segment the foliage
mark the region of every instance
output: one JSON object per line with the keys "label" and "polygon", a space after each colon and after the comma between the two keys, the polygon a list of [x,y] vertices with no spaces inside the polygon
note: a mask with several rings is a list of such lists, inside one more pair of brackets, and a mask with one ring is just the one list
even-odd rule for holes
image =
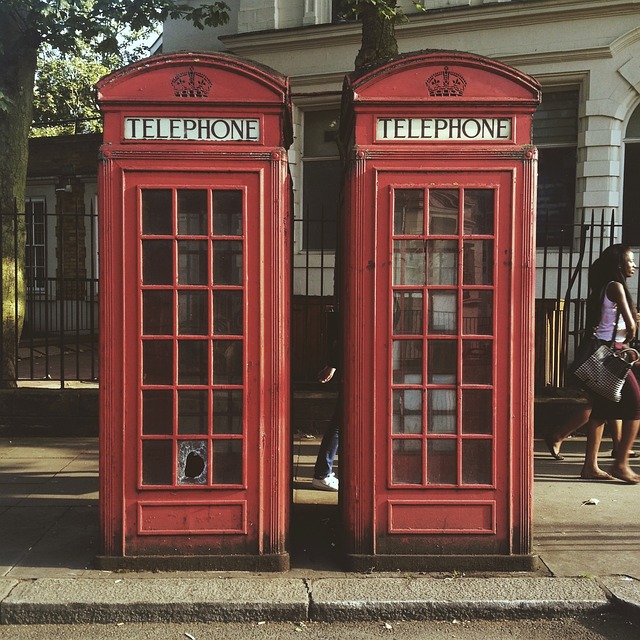
{"label": "foliage", "polygon": [[[373,10],[380,18],[395,22],[401,22],[407,19],[402,9],[397,6],[397,0],[341,0],[339,4],[339,12],[346,18],[360,16],[365,10]],[[423,1],[414,1],[413,3],[417,11],[427,11]]]}

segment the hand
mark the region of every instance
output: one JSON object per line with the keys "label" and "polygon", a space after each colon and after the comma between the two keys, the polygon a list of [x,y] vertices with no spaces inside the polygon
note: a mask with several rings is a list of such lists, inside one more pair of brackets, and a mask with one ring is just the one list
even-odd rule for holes
{"label": "hand", "polygon": [[336,371],[336,368],[329,366],[325,366],[318,374],[318,381],[323,384],[329,382],[333,377]]}

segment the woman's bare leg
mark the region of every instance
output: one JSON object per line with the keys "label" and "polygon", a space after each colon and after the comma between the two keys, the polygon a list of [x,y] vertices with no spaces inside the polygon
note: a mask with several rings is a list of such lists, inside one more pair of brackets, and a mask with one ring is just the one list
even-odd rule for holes
{"label": "woman's bare leg", "polygon": [[604,429],[604,423],[597,419],[590,419],[585,427],[587,434],[587,438],[584,464],[581,472],[580,477],[584,479],[611,479],[611,475],[599,468],[597,459]]}
{"label": "woman's bare leg", "polygon": [[623,420],[622,425],[620,441],[616,450],[616,458],[614,464],[611,469],[611,475],[630,484],[636,484],[640,482],[640,477],[631,468],[629,464],[629,452],[633,445],[637,436],[640,425],[640,420]]}
{"label": "woman's bare leg", "polygon": [[545,442],[552,457],[561,461],[563,458],[560,454],[560,447],[565,439],[588,422],[591,414],[591,405],[581,405],[579,409],[573,414],[568,419],[565,423],[559,430],[550,432],[545,437]]}

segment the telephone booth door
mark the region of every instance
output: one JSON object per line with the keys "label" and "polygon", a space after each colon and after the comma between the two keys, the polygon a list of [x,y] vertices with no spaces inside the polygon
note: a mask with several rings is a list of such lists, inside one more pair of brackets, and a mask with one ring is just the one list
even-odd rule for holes
{"label": "telephone booth door", "polygon": [[[104,553],[99,562],[107,568],[194,568],[283,570],[288,568],[287,533],[289,500],[288,413],[288,186],[285,141],[287,86],[283,79],[226,56],[180,54],[155,59],[150,70],[131,69],[104,81],[100,95],[106,115],[102,191],[102,260],[101,498]],[[206,101],[198,90],[203,84],[212,88]]]}
{"label": "telephone booth door", "polygon": [[535,149],[530,146],[531,117],[540,97],[536,82],[503,65],[463,53],[433,52],[410,54],[347,79],[343,104],[343,138],[351,149],[346,189],[344,295],[344,398],[342,452],[346,472],[344,502],[347,554],[352,568],[444,570],[529,569],[536,561],[530,554],[532,476],[534,243]]}

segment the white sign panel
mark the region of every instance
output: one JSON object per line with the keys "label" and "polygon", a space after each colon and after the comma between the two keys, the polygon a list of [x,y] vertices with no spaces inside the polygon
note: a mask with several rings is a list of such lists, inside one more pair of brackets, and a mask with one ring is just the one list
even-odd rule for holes
{"label": "white sign panel", "polygon": [[124,124],[124,139],[129,140],[156,140],[210,142],[228,142],[245,141],[258,142],[260,138],[260,120],[256,118],[196,118],[174,117],[125,117]]}
{"label": "white sign panel", "polygon": [[376,140],[416,140],[420,141],[431,140],[456,141],[483,141],[512,140],[512,118],[485,118],[451,117],[416,118],[386,117],[377,119],[376,134]]}

